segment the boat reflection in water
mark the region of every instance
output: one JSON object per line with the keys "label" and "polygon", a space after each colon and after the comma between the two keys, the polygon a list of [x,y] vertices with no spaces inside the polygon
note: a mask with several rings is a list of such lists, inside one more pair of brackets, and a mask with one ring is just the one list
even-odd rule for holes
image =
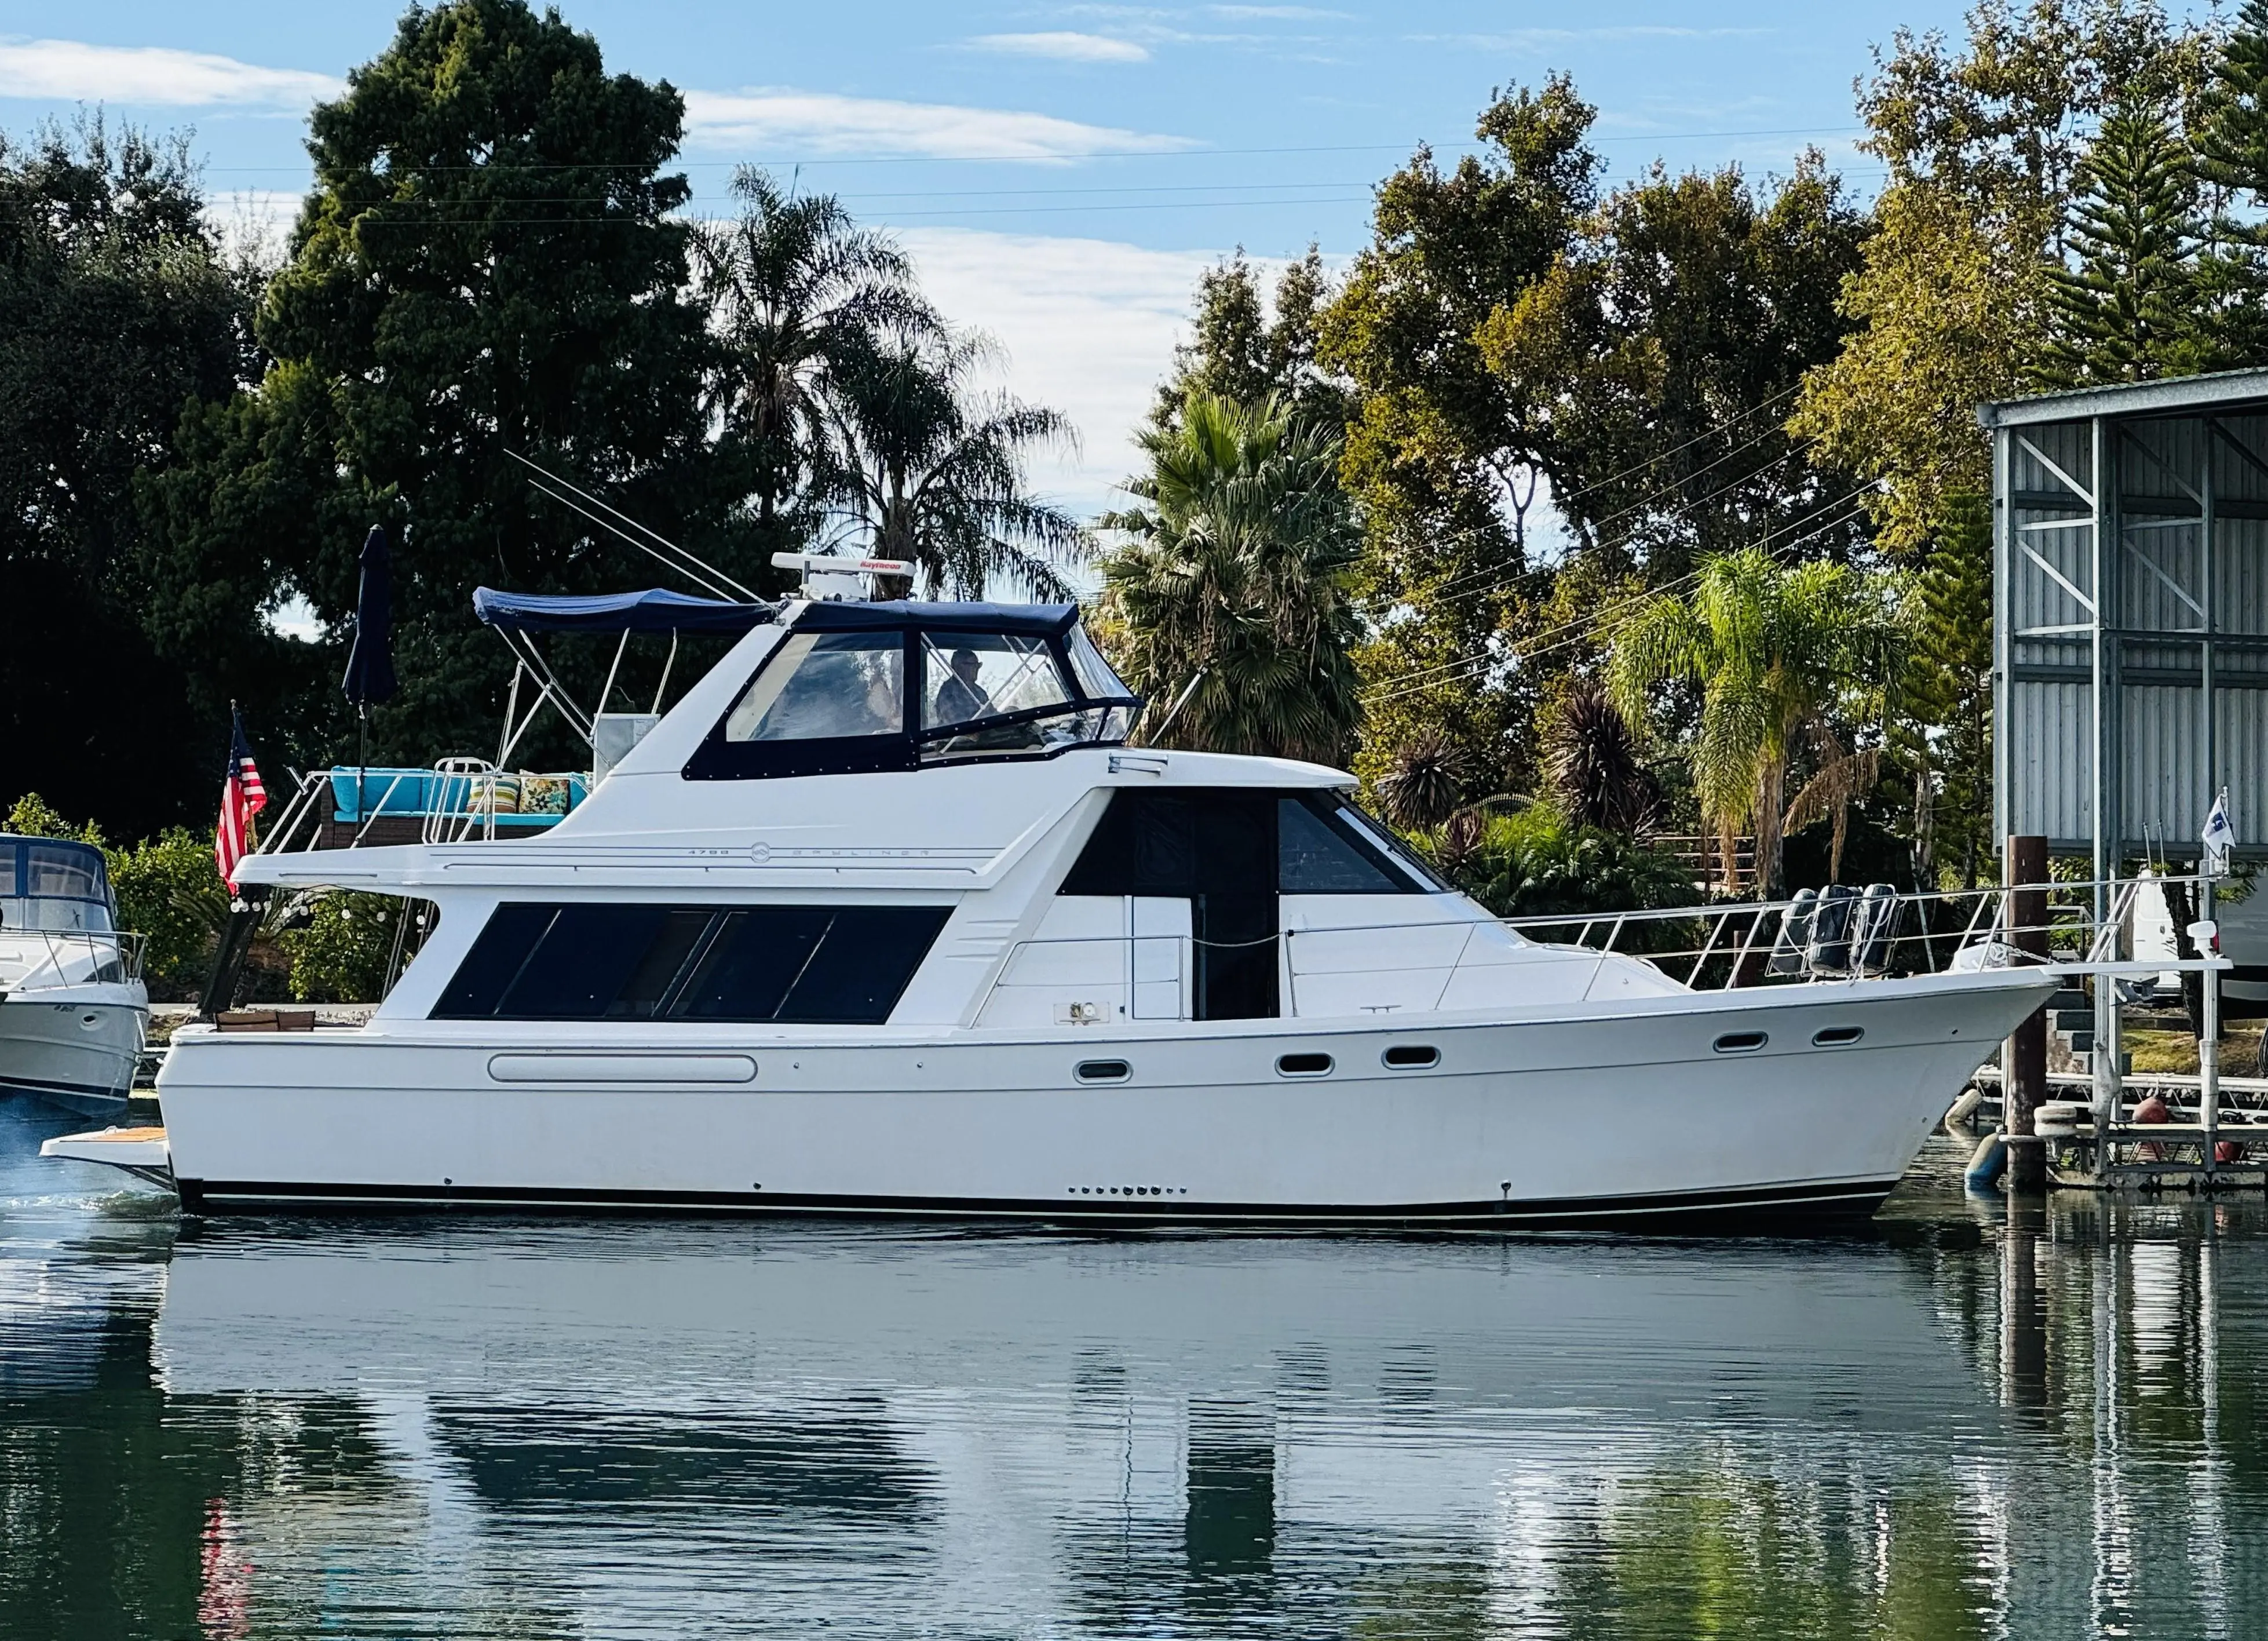
{"label": "boat reflection in water", "polygon": [[270,1636],[807,1634],[1251,1633],[1473,1636],[2240,1634],[2268,1602],[2260,1371],[2268,1356],[2268,1248],[2257,1209],[2070,1206],[2014,1225],[1953,1198],[1874,1238],[1822,1242],[1150,1238],[1113,1241],[772,1223],[239,1223],[191,1235],[107,1208],[64,1237],[10,1223],[0,1293],[0,1497],[12,1535],[0,1563],[0,1633]]}

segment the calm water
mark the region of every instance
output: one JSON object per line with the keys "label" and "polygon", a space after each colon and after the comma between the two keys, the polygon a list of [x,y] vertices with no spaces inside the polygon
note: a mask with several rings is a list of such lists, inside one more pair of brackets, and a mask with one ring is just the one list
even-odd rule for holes
{"label": "calm water", "polygon": [[2268,1606],[2268,1229],[2258,1206],[2105,1208],[2078,1199],[2016,1227],[1942,1183],[1909,1184],[1881,1234],[1833,1240],[1072,1238],[722,1223],[280,1220],[183,1228],[164,1198],[119,1190],[106,1172],[39,1162],[37,1140],[80,1124],[0,1101],[0,1637],[13,1637],[933,1636],[1903,1637],[2260,1634]]}

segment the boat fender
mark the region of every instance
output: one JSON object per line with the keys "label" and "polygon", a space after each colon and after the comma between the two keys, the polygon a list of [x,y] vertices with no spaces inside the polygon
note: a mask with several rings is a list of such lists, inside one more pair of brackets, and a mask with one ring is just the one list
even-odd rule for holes
{"label": "boat fender", "polygon": [[1992,1190],[1999,1179],[2007,1163],[2007,1149],[2004,1135],[1997,1130],[1983,1136],[1964,1172],[1964,1186],[1970,1191],[1983,1192]]}
{"label": "boat fender", "polygon": [[[2132,1120],[2135,1124],[2163,1124],[2172,1121],[2172,1112],[2162,1095],[2154,1091],[2137,1106]],[[2146,1160],[2161,1161],[2165,1158],[2165,1147],[2155,1143],[2145,1143],[2138,1148],[2139,1155]]]}
{"label": "boat fender", "polygon": [[1983,1100],[1983,1092],[1972,1085],[1964,1090],[1946,1112],[1941,1124],[1948,1134],[1965,1138],[1973,1135],[1972,1120]]}

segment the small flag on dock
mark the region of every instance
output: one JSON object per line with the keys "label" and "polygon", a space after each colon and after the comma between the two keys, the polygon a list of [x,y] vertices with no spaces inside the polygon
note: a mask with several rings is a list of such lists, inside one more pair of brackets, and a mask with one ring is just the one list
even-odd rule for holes
{"label": "small flag on dock", "polygon": [[235,888],[238,864],[248,849],[252,819],[266,807],[267,798],[239,715],[232,705],[232,743],[225,772],[216,834],[215,859],[222,876],[232,892]]}
{"label": "small flag on dock", "polygon": [[2205,873],[2210,877],[2228,875],[2235,837],[2228,812],[2228,792],[2224,787],[2215,800],[2201,835],[2205,854]]}

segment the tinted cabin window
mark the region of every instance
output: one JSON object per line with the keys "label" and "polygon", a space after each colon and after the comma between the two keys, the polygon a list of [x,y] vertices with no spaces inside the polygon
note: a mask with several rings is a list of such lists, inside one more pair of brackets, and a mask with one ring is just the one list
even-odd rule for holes
{"label": "tinted cabin window", "polygon": [[1278,800],[1278,887],[1282,893],[1306,895],[1410,893],[1411,883],[1387,867],[1371,849],[1299,798]]}
{"label": "tinted cabin window", "polygon": [[885,1024],[950,913],[946,907],[563,906],[512,903],[498,906],[433,1010],[438,1018],[670,1018],[794,1024]]}

